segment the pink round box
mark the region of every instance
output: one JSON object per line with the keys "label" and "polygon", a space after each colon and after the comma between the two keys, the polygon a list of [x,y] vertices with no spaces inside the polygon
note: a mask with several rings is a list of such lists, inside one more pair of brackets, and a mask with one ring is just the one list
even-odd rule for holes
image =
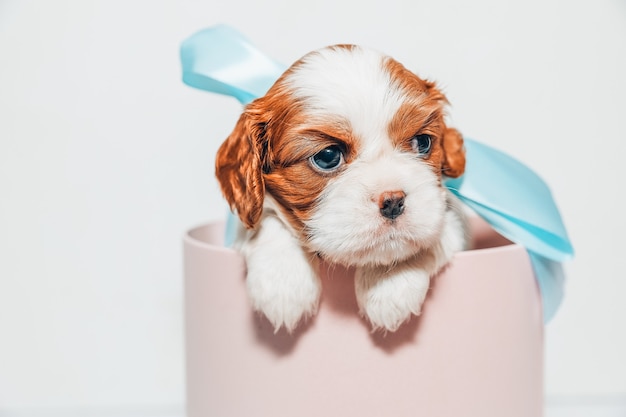
{"label": "pink round box", "polygon": [[319,313],[290,335],[282,331],[275,335],[269,322],[251,311],[246,295],[244,261],[235,251],[223,247],[224,224],[214,223],[191,229],[184,238],[187,399],[188,417],[416,417],[540,417],[543,413],[543,327],[540,296],[525,248],[506,241],[481,221],[473,219],[475,249],[457,254],[450,266],[433,280],[421,316],[413,318],[393,334],[372,333],[366,321],[359,316],[354,293],[353,272],[339,267],[322,268],[323,293]]}

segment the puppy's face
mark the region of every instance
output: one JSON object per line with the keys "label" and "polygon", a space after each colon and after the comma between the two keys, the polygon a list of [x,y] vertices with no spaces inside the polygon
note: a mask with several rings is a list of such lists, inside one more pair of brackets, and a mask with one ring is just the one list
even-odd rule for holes
{"label": "puppy's face", "polygon": [[223,193],[246,227],[255,228],[264,208],[272,208],[289,225],[305,247],[330,261],[347,265],[390,264],[404,259],[433,244],[439,237],[446,206],[446,195],[441,181],[442,175],[457,177],[463,173],[465,162],[462,137],[456,130],[447,128],[444,121],[445,97],[432,83],[421,79],[390,58],[373,51],[355,46],[333,46],[308,54],[289,68],[267,93],[247,106],[235,129],[219,150],[216,161],[216,171]]}

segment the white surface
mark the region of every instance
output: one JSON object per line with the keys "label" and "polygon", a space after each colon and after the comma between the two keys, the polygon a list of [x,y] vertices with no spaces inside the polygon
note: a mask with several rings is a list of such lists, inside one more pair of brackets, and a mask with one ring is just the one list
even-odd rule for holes
{"label": "white surface", "polygon": [[546,404],[544,417],[626,417],[626,397],[622,396],[590,397],[579,397],[563,396],[565,397],[548,398]]}
{"label": "white surface", "polygon": [[23,407],[12,409],[6,409],[0,412],[0,417],[186,417],[184,408],[179,406],[173,407],[136,406],[114,407],[108,407],[42,407],[44,408]]}
{"label": "white surface", "polygon": [[[73,408],[13,409],[0,412],[0,416],[5,417],[185,417],[184,408],[176,407],[125,407],[119,408],[103,407],[101,408]],[[548,399],[544,412],[544,417],[626,417],[626,398],[567,398]]]}
{"label": "white surface", "polygon": [[501,148],[536,169],[552,187],[577,250],[577,258],[566,266],[570,277],[566,302],[546,331],[546,392],[558,396],[626,394],[626,325],[624,236],[626,229],[619,192],[626,103],[626,4],[618,0],[554,2],[444,1],[318,1],[306,3],[276,0],[231,2],[79,0],[39,1],[4,0],[0,5],[0,355],[0,412],[25,407],[171,407],[183,403],[181,233],[197,223],[221,217],[226,209],[213,178],[213,154],[232,128],[241,108],[234,100],[191,90],[180,83],[178,43],[195,31],[218,22],[235,25],[275,58],[287,64],[309,50],[333,42],[365,43],[393,55],[418,73],[440,81],[453,105],[450,112],[455,125],[465,134]]}

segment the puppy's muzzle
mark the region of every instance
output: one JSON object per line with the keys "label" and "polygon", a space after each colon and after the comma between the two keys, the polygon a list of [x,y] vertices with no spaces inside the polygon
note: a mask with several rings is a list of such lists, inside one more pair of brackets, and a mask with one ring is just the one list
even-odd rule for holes
{"label": "puppy's muzzle", "polygon": [[379,206],[381,215],[386,218],[393,220],[399,216],[403,213],[406,194],[402,191],[386,191],[381,194],[379,198]]}

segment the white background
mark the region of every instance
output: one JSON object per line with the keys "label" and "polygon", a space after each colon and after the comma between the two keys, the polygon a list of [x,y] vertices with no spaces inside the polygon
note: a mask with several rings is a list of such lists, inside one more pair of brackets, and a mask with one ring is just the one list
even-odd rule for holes
{"label": "white background", "polygon": [[2,0],[0,8],[0,415],[45,415],[49,412],[82,415],[99,412],[162,415],[181,412],[184,402],[181,237],[185,230],[205,221],[222,218],[226,210],[212,173],[215,150],[232,128],[241,108],[234,99],[194,90],[180,83],[179,43],[197,30],[219,23],[231,23],[275,59],[288,64],[310,50],[330,43],[361,43],[391,54],[420,75],[438,80],[450,100],[452,123],[467,135],[506,151],[538,171],[552,188],[577,251],[576,259],[566,265],[569,277],[564,305],[546,329],[546,392],[549,403],[621,402],[626,398],[626,268],[625,244],[626,226],[622,197],[626,106],[626,2],[618,0],[578,1],[339,1],[335,0],[152,1],[93,0],[33,1]]}

